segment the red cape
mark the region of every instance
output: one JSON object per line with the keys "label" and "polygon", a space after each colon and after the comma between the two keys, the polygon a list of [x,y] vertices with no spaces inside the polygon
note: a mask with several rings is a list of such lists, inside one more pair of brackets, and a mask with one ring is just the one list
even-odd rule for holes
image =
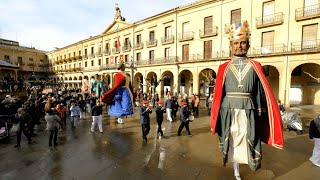
{"label": "red cape", "polygon": [[[256,72],[260,80],[264,90],[267,103],[268,117],[262,119],[264,122],[264,133],[261,134],[261,140],[267,144],[274,147],[282,149],[284,145],[283,132],[283,126],[279,108],[276,99],[266,78],[263,72],[262,65],[258,62],[248,59],[252,66]],[[211,128],[213,133],[216,133],[216,124],[218,120],[223,91],[223,87],[225,79],[226,74],[230,64],[232,62],[230,61],[220,65],[217,76],[211,112]]]}
{"label": "red cape", "polygon": [[112,88],[105,93],[101,98],[101,101],[110,104],[113,102],[116,91],[120,88],[122,84],[125,80],[126,78],[124,74],[120,72],[116,74],[114,80],[114,84],[113,88]]}

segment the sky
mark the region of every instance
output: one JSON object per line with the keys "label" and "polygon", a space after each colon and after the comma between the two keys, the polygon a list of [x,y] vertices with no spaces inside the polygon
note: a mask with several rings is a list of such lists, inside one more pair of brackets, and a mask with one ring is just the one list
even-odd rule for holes
{"label": "sky", "polygon": [[112,23],[115,13],[115,3],[119,4],[122,16],[126,18],[126,22],[132,23],[146,18],[170,9],[197,1],[195,0],[0,0],[0,38],[19,41],[21,46],[34,47],[41,50],[51,51],[56,47],[60,48],[90,37],[100,34]]}

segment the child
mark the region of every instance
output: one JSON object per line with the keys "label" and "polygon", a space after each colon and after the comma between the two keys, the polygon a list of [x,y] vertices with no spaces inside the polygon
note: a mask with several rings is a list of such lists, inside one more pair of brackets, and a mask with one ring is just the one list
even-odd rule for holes
{"label": "child", "polygon": [[153,113],[152,112],[152,111],[148,106],[148,101],[146,100],[145,99],[142,103],[143,106],[141,107],[140,112],[140,121],[142,129],[143,136],[141,137],[143,137],[143,141],[146,142],[147,142],[147,136],[150,130],[150,119],[149,114]]}
{"label": "child", "polygon": [[58,115],[61,120],[61,124],[62,128],[64,128],[66,124],[66,116],[67,108],[63,105],[65,104],[59,104],[61,105],[57,105],[56,109],[58,113]]}
{"label": "child", "polygon": [[186,128],[187,134],[189,137],[193,137],[192,136],[189,129],[189,112],[187,106],[187,102],[181,102],[182,106],[180,110],[180,121],[181,123],[178,130],[178,136],[181,136],[181,132],[184,127]]}
{"label": "child", "polygon": [[76,103],[71,103],[71,109],[70,107],[71,117],[71,124],[72,128],[75,128],[76,127],[76,123],[80,116],[80,112],[81,110],[77,105]]}
{"label": "child", "polygon": [[161,100],[159,101],[158,102],[158,106],[156,108],[156,119],[158,126],[157,134],[159,139],[161,139],[163,136],[163,132],[161,127],[163,120],[163,113],[167,112],[166,111],[164,106],[163,108],[163,101]]}

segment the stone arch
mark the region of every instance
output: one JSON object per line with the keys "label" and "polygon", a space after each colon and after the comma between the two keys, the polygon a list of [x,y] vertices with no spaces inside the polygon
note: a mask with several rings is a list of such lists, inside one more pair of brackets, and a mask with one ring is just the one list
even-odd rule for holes
{"label": "stone arch", "polygon": [[89,80],[88,76],[87,75],[85,76],[84,77],[83,79]]}
{"label": "stone arch", "polygon": [[293,105],[299,104],[306,105],[320,105],[320,65],[315,63],[306,63],[296,66],[291,72],[291,84],[290,88],[289,95],[290,104]]}
{"label": "stone arch", "polygon": [[82,75],[81,77],[80,75],[78,79],[82,81]]}
{"label": "stone arch", "polygon": [[137,72],[134,76],[134,80],[133,84],[134,88],[138,91],[142,91],[143,93],[143,84],[145,83],[144,80],[143,76],[141,72]]}
{"label": "stone arch", "polygon": [[280,74],[278,70],[275,66],[269,65],[264,65],[263,67],[264,73],[269,83],[274,94],[277,100],[278,98],[279,100],[279,93],[280,93],[279,89],[280,85],[279,87],[279,82]]}
{"label": "stone arch", "polygon": [[72,77],[69,77],[70,82],[72,79]]}
{"label": "stone arch", "polygon": [[66,77],[63,79],[67,81],[69,79]]}
{"label": "stone arch", "polygon": [[73,80],[77,80],[77,79],[76,75],[73,79]]}
{"label": "stone arch", "polygon": [[187,94],[189,96],[193,94],[193,75],[191,71],[189,70],[183,70],[179,73],[178,82],[178,93],[185,94]]}
{"label": "stone arch", "polygon": [[108,89],[112,87],[111,80],[111,75],[109,74],[105,74],[104,76],[104,80],[106,84],[107,88]]}
{"label": "stone arch", "polygon": [[154,92],[154,88],[149,85],[154,85],[153,84],[154,78],[155,76],[157,80],[158,79],[157,74],[155,72],[151,71],[146,75],[145,81],[147,81],[144,83],[148,85],[145,89],[147,93],[148,92],[154,93],[153,90]]}
{"label": "stone arch", "polygon": [[174,77],[173,73],[169,70],[165,71],[161,74],[161,77],[163,77],[163,80],[161,84],[161,90],[160,94],[162,98],[163,97],[166,96],[169,91],[172,92],[174,89]]}
{"label": "stone arch", "polygon": [[206,69],[201,70],[198,75],[199,77],[199,93],[201,97],[209,96],[209,95],[213,94],[214,86],[215,85],[216,73],[213,69],[209,68],[204,68]]}

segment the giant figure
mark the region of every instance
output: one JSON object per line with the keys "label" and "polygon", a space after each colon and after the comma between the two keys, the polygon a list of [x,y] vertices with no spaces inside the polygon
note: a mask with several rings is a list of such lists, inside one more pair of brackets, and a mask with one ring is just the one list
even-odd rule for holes
{"label": "giant figure", "polygon": [[133,88],[131,83],[130,78],[124,71],[125,71],[125,65],[122,61],[118,67],[119,72],[115,75],[114,82],[114,87],[109,90],[102,96],[101,100],[109,105],[109,109],[108,112],[110,116],[113,116],[118,117],[118,123],[122,124],[123,123],[123,117],[134,114],[133,109]]}
{"label": "giant figure", "polygon": [[233,55],[231,60],[219,66],[211,111],[211,130],[219,135],[219,145],[220,149],[223,153],[224,164],[230,162],[234,162],[234,174],[237,179],[241,179],[239,171],[239,164],[248,164],[250,168],[254,171],[261,167],[261,141],[276,148],[282,149],[284,145],[283,134],[283,127],[280,113],[277,102],[264,74],[261,64],[246,57],[247,52],[249,48],[250,33],[247,20],[230,26],[229,33],[230,49]]}

